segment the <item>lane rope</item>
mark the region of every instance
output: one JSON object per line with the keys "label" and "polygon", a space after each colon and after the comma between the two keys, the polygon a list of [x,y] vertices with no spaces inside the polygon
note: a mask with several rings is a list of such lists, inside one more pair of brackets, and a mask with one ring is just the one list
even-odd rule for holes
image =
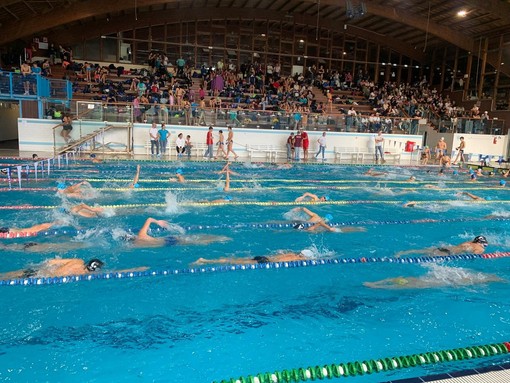
{"label": "lane rope", "polygon": [[[361,221],[333,222],[327,224],[333,227],[360,226],[397,225],[432,223],[447,223],[470,222],[495,221],[503,222],[510,221],[510,217],[474,218],[471,218],[423,219],[399,220],[373,221],[369,220]],[[227,229],[241,229],[245,228],[254,229],[286,229],[293,228],[298,224],[306,228],[311,226],[315,223],[303,222],[293,222],[291,223],[244,223],[232,224],[210,225],[195,225],[183,226],[184,230],[189,231]],[[0,233],[0,238],[6,238],[11,239],[33,237],[39,236],[44,237],[62,235],[77,235],[86,233],[88,230],[70,229],[58,229],[39,232]],[[167,232],[167,230],[158,227],[150,230],[155,233]],[[132,227],[125,230],[130,233],[135,233],[140,230]]]}
{"label": "lane rope", "polygon": [[41,277],[17,278],[0,281],[0,286],[24,285],[23,286],[33,285],[62,284],[71,282],[97,280],[104,279],[130,279],[144,277],[197,274],[204,274],[216,272],[227,272],[242,271],[262,269],[271,269],[307,267],[311,267],[335,264],[380,263],[408,264],[437,263],[462,260],[491,259],[510,257],[510,252],[495,252],[497,253],[479,254],[471,254],[469,253],[456,255],[440,256],[409,257],[401,258],[387,257],[379,258],[369,257],[324,259],[266,263],[262,264],[234,265],[189,268],[181,269],[149,270],[144,271],[110,272],[98,273],[82,275],[75,275],[59,277]]}
{"label": "lane rope", "polygon": [[359,361],[337,363],[288,369],[280,371],[261,373],[218,381],[213,381],[213,383],[279,383],[300,382],[339,378],[344,377],[353,377],[361,375],[383,372],[406,368],[472,359],[488,357],[510,353],[510,343],[508,342],[477,345],[422,353],[409,355],[389,357]]}

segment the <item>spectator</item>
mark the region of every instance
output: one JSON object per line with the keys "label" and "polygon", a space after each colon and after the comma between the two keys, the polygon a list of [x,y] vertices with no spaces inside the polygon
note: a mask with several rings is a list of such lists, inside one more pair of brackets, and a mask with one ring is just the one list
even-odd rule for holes
{"label": "spectator", "polygon": [[186,143],[183,137],[183,133],[179,133],[175,143],[176,147],[177,157],[180,158],[184,153],[186,149]]}
{"label": "spectator", "polygon": [[149,135],[151,144],[151,156],[155,156],[155,152],[158,157],[160,156],[159,149],[159,133],[157,127],[157,125],[154,121],[149,131]]}
{"label": "spectator", "polygon": [[165,155],[169,137],[170,137],[170,133],[166,128],[165,124],[163,123],[162,122],[161,127],[161,128],[158,132],[160,151],[161,155]]}
{"label": "spectator", "polygon": [[383,164],[385,163],[383,149],[384,138],[382,135],[382,131],[379,131],[376,137],[375,138],[375,159],[376,163],[377,163],[379,159],[379,155],[381,156],[381,160]]}
{"label": "spectator", "polygon": [[294,154],[295,146],[294,148],[295,140],[294,134],[295,133],[291,132],[287,140],[287,145],[286,143],[287,151],[287,160],[291,160],[294,158]]}
{"label": "spectator", "polygon": [[318,151],[315,156],[317,158],[320,153],[322,153],[322,159],[324,162],[325,158],[326,140],[326,132],[323,132],[322,136],[317,140],[319,147]]}
{"label": "spectator", "polygon": [[191,136],[189,135],[186,136],[185,145],[185,151],[189,161],[190,158],[191,156],[191,150],[193,146],[191,140]]}
{"label": "spectator", "polygon": [[213,157],[213,146],[214,142],[213,137],[213,128],[214,127],[210,126],[207,133],[206,137],[206,141],[207,149],[205,153],[204,152],[204,157],[208,157],[211,160]]}

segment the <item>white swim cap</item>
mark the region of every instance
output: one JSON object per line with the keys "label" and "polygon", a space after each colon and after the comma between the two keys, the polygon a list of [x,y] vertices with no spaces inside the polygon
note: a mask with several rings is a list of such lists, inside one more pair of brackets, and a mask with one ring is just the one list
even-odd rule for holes
{"label": "white swim cap", "polygon": [[306,257],[308,258],[312,258],[314,257],[314,253],[313,251],[308,249],[305,249],[300,252],[301,255]]}

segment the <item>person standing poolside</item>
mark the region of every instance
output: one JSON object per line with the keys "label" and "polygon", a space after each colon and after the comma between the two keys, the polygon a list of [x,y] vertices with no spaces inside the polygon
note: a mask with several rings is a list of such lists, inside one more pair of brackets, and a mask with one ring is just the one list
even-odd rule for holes
{"label": "person standing poolside", "polygon": [[466,145],[464,137],[460,137],[460,143],[458,147],[456,149],[458,152],[456,157],[454,161],[453,160],[453,164],[454,166],[459,158],[460,156],[460,160],[463,164],[465,162],[464,153],[465,149],[465,145]]}
{"label": "person standing poolside", "polygon": [[403,255],[415,254],[419,254],[431,256],[445,256],[455,254],[462,254],[467,253],[478,254],[482,254],[485,252],[485,248],[488,246],[488,242],[485,236],[478,235],[471,241],[467,241],[455,246],[433,247],[422,249],[417,249],[402,251],[395,254],[397,258]]}
{"label": "person standing poolside", "polygon": [[252,258],[248,257],[244,258],[230,258],[224,257],[217,259],[209,259],[200,258],[196,261],[191,264],[192,265],[219,264],[259,264],[281,262],[289,262],[296,261],[313,259],[314,255],[312,251],[307,249],[303,249],[300,253],[290,252],[279,253],[275,255],[269,256],[256,256]]}
{"label": "person standing poolside", "polygon": [[191,141],[191,136],[189,135],[186,136],[185,145],[185,151],[189,161],[191,157],[191,150],[193,147],[193,145]]}
{"label": "person standing poolside", "polygon": [[213,158],[216,159],[218,158],[220,154],[222,154],[224,159],[228,158],[227,157],[227,153],[225,151],[225,145],[223,131],[219,129],[218,140],[216,144],[218,147],[216,152],[216,156]]}
{"label": "person standing poolside", "polygon": [[295,161],[299,161],[300,159],[302,144],[302,137],[300,129],[299,131],[298,129],[297,133],[294,138],[294,159]]}
{"label": "person standing poolside", "polygon": [[162,228],[166,229],[170,228],[170,223],[164,220],[158,220],[150,217],[146,219],[144,224],[134,239],[134,247],[168,247],[176,245],[203,245],[215,242],[223,242],[231,240],[231,238],[223,236],[207,235],[191,235],[187,236],[183,235],[178,236],[152,237],[148,232],[152,223]]}
{"label": "person standing poolside", "polygon": [[436,150],[436,160],[439,161],[441,160],[441,157],[445,155],[447,150],[447,145],[443,137],[442,136],[436,145],[435,152]]}
{"label": "person standing poolside", "polygon": [[169,137],[170,137],[170,133],[166,128],[165,124],[163,123],[162,122],[161,127],[161,128],[158,132],[158,133],[160,152],[163,155],[165,155]]}
{"label": "person standing poolside", "polygon": [[381,162],[384,164],[385,162],[383,150],[384,137],[382,135],[382,131],[380,130],[375,138],[375,159],[376,163],[377,163],[379,159],[379,154],[381,158]]}
{"label": "person standing poolside", "polygon": [[207,133],[206,137],[206,141],[207,149],[205,153],[204,152],[204,157],[208,157],[211,160],[213,157],[213,146],[214,142],[213,137],[213,128],[214,127],[210,126]]}
{"label": "person standing poolside", "polygon": [[425,146],[421,154],[421,164],[423,165],[427,165],[431,158],[431,155],[429,146]]}
{"label": "person standing poolside", "polygon": [[306,131],[302,130],[301,129],[302,144],[303,148],[303,152],[304,158],[303,156],[304,161],[307,161],[308,159],[309,141],[309,137]]}
{"label": "person standing poolside", "polygon": [[151,144],[151,155],[154,156],[155,154],[159,157],[159,135],[157,127],[157,125],[154,121],[149,131],[149,136]]}
{"label": "person standing poolside", "polygon": [[287,148],[287,160],[291,160],[294,159],[294,154],[295,146],[294,148],[295,139],[293,131],[289,136],[287,140],[286,146]]}
{"label": "person standing poolside", "polygon": [[184,153],[186,149],[186,143],[183,137],[183,133],[179,133],[177,138],[175,142],[176,148],[177,157],[180,158]]}
{"label": "person standing poolside", "polygon": [[322,159],[324,162],[325,158],[326,140],[326,132],[323,132],[322,136],[317,140],[317,141],[319,145],[318,151],[315,156],[317,158],[319,154],[323,153],[322,154]]}
{"label": "person standing poolside", "polygon": [[234,152],[233,148],[234,142],[234,135],[233,131],[232,126],[228,126],[227,146],[227,156],[226,154],[227,160],[229,155],[231,152],[234,156],[234,160],[238,158],[238,155]]}

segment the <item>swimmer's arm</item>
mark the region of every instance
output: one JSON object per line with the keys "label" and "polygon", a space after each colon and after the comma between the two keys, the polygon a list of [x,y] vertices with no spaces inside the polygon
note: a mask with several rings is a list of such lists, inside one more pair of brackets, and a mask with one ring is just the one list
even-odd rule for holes
{"label": "swimmer's arm", "polygon": [[138,234],[138,238],[142,239],[145,238],[153,238],[152,236],[148,235],[148,231],[150,227],[151,223],[154,223],[161,227],[165,228],[169,228],[169,224],[167,221],[161,220],[157,220],[153,218],[149,217],[145,222]]}
{"label": "swimmer's arm", "polygon": [[138,272],[145,271],[149,269],[149,267],[135,267],[137,268],[125,269],[114,271],[117,272],[121,273],[126,272]]}
{"label": "swimmer's arm", "polygon": [[133,186],[138,183],[140,171],[140,165],[137,165],[137,170],[135,176],[131,185],[131,187],[135,187]]}
{"label": "swimmer's arm", "polygon": [[310,216],[308,217],[313,217],[317,215],[310,210],[304,207],[299,207],[301,208],[297,208],[299,209],[308,215]]}

